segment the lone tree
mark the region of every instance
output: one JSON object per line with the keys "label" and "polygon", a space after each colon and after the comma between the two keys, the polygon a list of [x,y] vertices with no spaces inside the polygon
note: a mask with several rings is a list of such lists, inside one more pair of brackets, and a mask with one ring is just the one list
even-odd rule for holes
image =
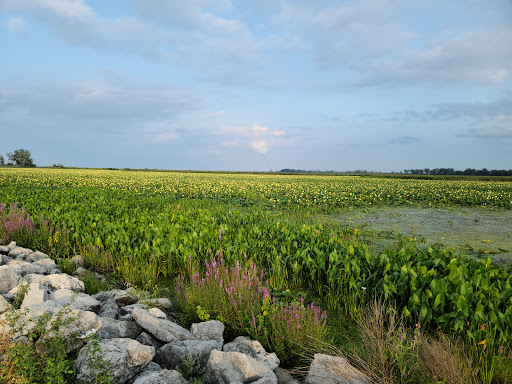
{"label": "lone tree", "polygon": [[12,163],[17,166],[26,167],[35,167],[35,164],[34,164],[29,150],[23,149],[18,149],[13,152],[7,153],[7,156]]}
{"label": "lone tree", "polygon": [[5,165],[5,161],[3,156],[1,154],[0,157],[0,166],[4,166]]}

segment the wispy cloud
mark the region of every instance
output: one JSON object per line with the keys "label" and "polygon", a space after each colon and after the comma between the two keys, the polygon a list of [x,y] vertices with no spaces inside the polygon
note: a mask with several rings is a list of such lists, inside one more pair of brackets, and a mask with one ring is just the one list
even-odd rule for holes
{"label": "wispy cloud", "polygon": [[216,119],[220,118],[225,117],[226,114],[224,110],[220,110],[203,116],[203,119]]}
{"label": "wispy cloud", "polygon": [[420,137],[416,136],[401,136],[389,140],[388,143],[391,144],[413,144],[422,142],[424,140]]}
{"label": "wispy cloud", "polygon": [[457,137],[466,138],[489,139],[512,139],[512,129],[505,128],[501,127],[488,127],[486,128],[474,128],[468,129],[457,134]]}

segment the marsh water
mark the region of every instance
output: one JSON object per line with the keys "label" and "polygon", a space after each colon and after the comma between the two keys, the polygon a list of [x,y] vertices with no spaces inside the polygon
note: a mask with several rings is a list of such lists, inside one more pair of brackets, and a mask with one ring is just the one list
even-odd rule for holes
{"label": "marsh water", "polygon": [[336,215],[335,220],[355,226],[365,230],[369,234],[368,241],[377,248],[384,248],[389,245],[389,241],[397,241],[402,236],[416,238],[419,243],[423,242],[428,245],[438,243],[460,247],[468,256],[479,257],[491,257],[496,263],[506,266],[512,265],[512,210],[481,208],[397,208],[387,207],[363,211],[353,211]]}

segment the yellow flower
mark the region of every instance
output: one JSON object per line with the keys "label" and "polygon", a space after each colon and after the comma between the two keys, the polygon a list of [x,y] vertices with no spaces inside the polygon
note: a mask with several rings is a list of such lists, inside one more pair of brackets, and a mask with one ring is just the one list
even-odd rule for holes
{"label": "yellow flower", "polygon": [[265,310],[263,313],[263,316],[267,316],[268,314],[267,310],[266,312]]}

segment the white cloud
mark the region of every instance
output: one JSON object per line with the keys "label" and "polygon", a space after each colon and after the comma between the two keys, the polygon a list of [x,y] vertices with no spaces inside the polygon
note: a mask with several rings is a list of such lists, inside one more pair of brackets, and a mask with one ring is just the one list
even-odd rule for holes
{"label": "white cloud", "polygon": [[269,129],[256,123],[255,123],[251,129],[251,133],[256,136],[265,135],[268,133]]}
{"label": "white cloud", "polygon": [[250,145],[253,151],[257,153],[263,154],[267,154],[269,151],[269,143],[265,140],[255,140],[250,142]]}
{"label": "white cloud", "polygon": [[15,33],[23,31],[26,28],[27,22],[19,18],[11,18],[8,22],[7,26],[10,31]]}
{"label": "white cloud", "polygon": [[257,123],[254,123],[252,127],[241,127],[223,126],[216,132],[223,136],[228,136],[228,138],[223,140],[220,144],[227,148],[249,148],[254,152],[262,154],[266,154],[270,152],[271,147],[280,146],[287,144],[282,138],[285,134],[284,130],[273,130]]}

